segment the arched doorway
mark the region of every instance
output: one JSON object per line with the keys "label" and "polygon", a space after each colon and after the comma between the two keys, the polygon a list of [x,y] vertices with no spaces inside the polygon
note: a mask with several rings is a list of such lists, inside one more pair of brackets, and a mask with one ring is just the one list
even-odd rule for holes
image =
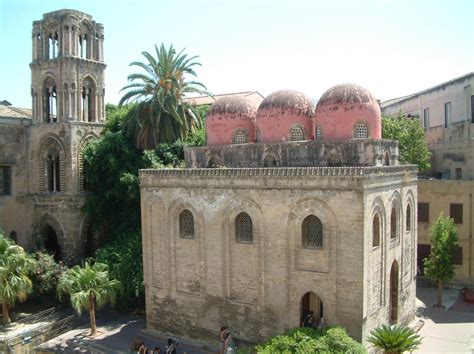
{"label": "arched doorway", "polygon": [[398,262],[395,260],[392,265],[390,273],[390,289],[389,304],[389,308],[390,324],[395,324],[398,320],[398,305],[399,283],[398,281],[399,277]]}
{"label": "arched doorway", "polygon": [[40,233],[43,241],[44,242],[43,247],[49,254],[53,255],[55,262],[62,260],[60,244],[59,246],[57,235],[55,229],[48,224],[46,224],[42,229]]}
{"label": "arched doorway", "polygon": [[314,320],[314,327],[317,327],[320,321],[321,317],[324,317],[323,310],[323,304],[320,298],[315,293],[311,292],[306,292],[303,296],[301,300],[300,319],[300,323],[306,315],[312,311],[312,313]]}

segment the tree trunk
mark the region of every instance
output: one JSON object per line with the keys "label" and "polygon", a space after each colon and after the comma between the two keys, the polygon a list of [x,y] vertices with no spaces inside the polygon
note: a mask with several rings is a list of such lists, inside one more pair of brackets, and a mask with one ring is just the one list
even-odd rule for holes
{"label": "tree trunk", "polygon": [[95,300],[93,295],[91,294],[90,293],[89,300],[89,312],[91,331],[90,336],[92,336],[96,335],[97,332],[95,314]]}
{"label": "tree trunk", "polygon": [[3,324],[6,324],[10,323],[9,311],[8,306],[5,302],[2,302],[2,320]]}
{"label": "tree trunk", "polygon": [[437,307],[442,307],[442,298],[443,284],[442,280],[439,280],[438,283],[437,300]]}

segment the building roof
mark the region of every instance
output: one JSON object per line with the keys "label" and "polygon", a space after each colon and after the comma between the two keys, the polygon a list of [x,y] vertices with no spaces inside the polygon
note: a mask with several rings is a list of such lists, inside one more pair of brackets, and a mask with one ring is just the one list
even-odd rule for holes
{"label": "building roof", "polygon": [[27,108],[23,108],[17,107],[12,106],[11,103],[6,100],[2,100],[4,101],[0,101],[0,118],[5,118],[26,119],[31,119],[32,117],[32,110]]}
{"label": "building roof", "polygon": [[235,96],[246,97],[254,95],[255,95],[259,96],[262,101],[264,97],[257,91],[243,91],[245,92],[241,92],[222,94],[217,94],[213,96],[209,96],[205,95],[203,96],[189,97],[184,99],[185,101],[197,106],[204,105],[209,105],[214,103],[217,99],[225,97],[230,97]]}
{"label": "building roof", "polygon": [[396,98],[384,101],[380,104],[382,109],[395,104],[408,100],[433,91],[438,90],[450,85],[455,84],[459,82],[462,82],[471,78],[474,78],[474,71],[464,75],[442,83],[421,91],[409,95]]}

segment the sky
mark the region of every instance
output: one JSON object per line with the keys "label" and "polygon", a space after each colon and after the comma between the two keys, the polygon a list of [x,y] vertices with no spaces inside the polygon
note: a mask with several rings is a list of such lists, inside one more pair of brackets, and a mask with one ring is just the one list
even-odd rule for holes
{"label": "sky", "polygon": [[197,68],[198,79],[214,94],[256,90],[265,95],[280,89],[298,90],[316,100],[329,88],[340,83],[351,82],[367,88],[381,101],[410,94],[474,71],[474,0],[324,0],[137,0],[133,1],[83,0],[0,0],[0,100],[6,99],[16,106],[31,107],[30,87],[31,37],[32,22],[42,18],[42,14],[64,8],[75,9],[92,15],[95,21],[103,24],[105,33],[104,54],[107,67],[105,75],[106,102],[117,104],[121,96],[120,89],[127,84],[127,75],[140,70],[128,66],[132,61],[144,61],[143,51],[153,52],[155,44],[173,45],[191,55],[197,55],[202,66]]}

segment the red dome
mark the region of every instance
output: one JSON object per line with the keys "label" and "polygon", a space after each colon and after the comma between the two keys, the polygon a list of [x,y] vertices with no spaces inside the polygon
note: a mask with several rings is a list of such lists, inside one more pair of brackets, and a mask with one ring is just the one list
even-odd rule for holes
{"label": "red dome", "polygon": [[257,127],[259,134],[259,142],[268,143],[275,143],[287,141],[308,140],[314,139],[313,119],[314,115],[314,106],[310,99],[301,92],[290,90],[281,90],[271,94],[264,99],[260,105],[257,112]]}
{"label": "red dome", "polygon": [[369,91],[362,87],[352,84],[341,84],[328,89],[321,97],[316,107],[316,114],[314,119],[314,123],[317,139],[320,134],[323,139],[339,139],[364,138],[381,139],[381,115],[379,103]]}
{"label": "red dome", "polygon": [[256,111],[255,105],[249,100],[244,97],[238,96],[222,97],[214,102],[210,110],[207,115],[206,119],[207,145],[217,145],[237,143],[248,143],[256,141],[256,127],[255,123]]}

